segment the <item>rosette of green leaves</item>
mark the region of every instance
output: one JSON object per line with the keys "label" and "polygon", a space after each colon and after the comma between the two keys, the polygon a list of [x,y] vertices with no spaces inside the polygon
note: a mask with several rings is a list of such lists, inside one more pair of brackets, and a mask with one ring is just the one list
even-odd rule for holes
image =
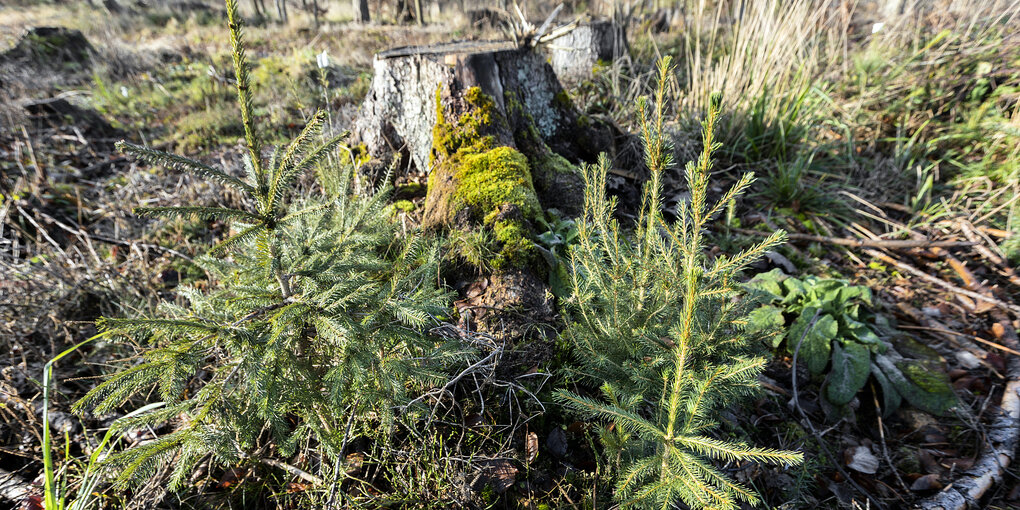
{"label": "rosette of green leaves", "polygon": [[[848,405],[873,376],[881,388],[884,414],[892,413],[905,398],[911,405],[935,414],[943,414],[957,402],[948,380],[938,369],[937,353],[913,345],[905,351],[912,357],[906,357],[894,348],[892,341],[917,344],[898,334],[882,317],[872,313],[873,299],[871,291],[868,287],[852,285],[845,280],[822,278],[811,275],[801,278],[789,276],[777,269],[756,276],[747,286],[764,294],[765,304],[750,313],[748,327],[750,331],[776,330],[771,344],[775,349],[784,346],[792,354],[800,344],[798,355],[813,376],[824,377],[823,394],[832,405],[843,406]],[[890,340],[882,339],[878,331],[886,332]]]}

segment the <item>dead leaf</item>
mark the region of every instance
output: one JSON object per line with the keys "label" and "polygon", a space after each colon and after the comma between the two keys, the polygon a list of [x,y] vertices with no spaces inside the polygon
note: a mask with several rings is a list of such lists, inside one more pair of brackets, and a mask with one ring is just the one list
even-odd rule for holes
{"label": "dead leaf", "polygon": [[867,446],[858,446],[847,449],[844,455],[847,466],[855,471],[866,474],[875,474],[880,464],[879,460],[871,451]]}
{"label": "dead leaf", "polygon": [[365,458],[364,454],[360,452],[356,452],[347,455],[345,458],[346,472],[349,475],[355,475],[361,471]]}
{"label": "dead leaf", "polygon": [[511,487],[516,481],[518,470],[510,460],[504,459],[494,459],[487,461],[483,461],[480,466],[482,474],[477,481],[480,483],[479,488],[486,484],[491,485],[494,490],[499,494],[503,493]]}
{"label": "dead leaf", "polygon": [[1001,373],[1005,372],[1005,362],[1003,358],[997,354],[990,351],[985,357],[985,361],[995,370],[1001,374]]}
{"label": "dead leaf", "polygon": [[565,432],[560,427],[555,427],[548,436],[546,442],[546,446],[552,454],[558,457],[563,457],[567,454],[568,446],[567,438]]}
{"label": "dead leaf", "polygon": [[938,474],[942,472],[941,466],[939,465],[931,451],[924,449],[920,449],[918,452],[918,460],[925,473],[932,474]]}
{"label": "dead leaf", "polygon": [[525,450],[527,463],[530,464],[534,461],[538,453],[538,438],[536,432],[527,432],[526,439]]}
{"label": "dead leaf", "polygon": [[928,491],[941,489],[943,485],[939,480],[939,476],[936,474],[929,474],[920,477],[912,483],[910,489],[913,491]]}
{"label": "dead leaf", "polygon": [[294,482],[288,482],[286,492],[291,494],[296,493],[303,492],[313,487],[311,484]]}
{"label": "dead leaf", "polygon": [[783,269],[788,274],[794,274],[798,271],[796,267],[788,258],[777,252],[769,251],[765,253],[766,258],[774,265]]}
{"label": "dead leaf", "polygon": [[220,478],[219,485],[220,488],[228,488],[239,483],[244,480],[248,473],[248,470],[243,468],[231,468],[224,473],[224,475]]}

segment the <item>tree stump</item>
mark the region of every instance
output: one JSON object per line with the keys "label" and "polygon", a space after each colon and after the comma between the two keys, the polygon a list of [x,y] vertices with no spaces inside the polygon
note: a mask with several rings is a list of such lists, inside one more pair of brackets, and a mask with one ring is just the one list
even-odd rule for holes
{"label": "tree stump", "polygon": [[600,62],[610,62],[626,54],[627,46],[624,28],[610,21],[597,21],[581,25],[569,33],[552,41],[549,45],[552,66],[560,81],[565,85],[572,87],[591,78],[593,68]]}
{"label": "tree stump", "polygon": [[481,328],[522,336],[528,324],[553,316],[547,293],[548,268],[535,241],[536,220],[544,217],[546,208],[556,208],[569,214],[579,214],[583,201],[583,182],[575,162],[593,161],[599,151],[611,151],[612,133],[578,112],[541,54],[503,42],[459,42],[431,46],[398,48],[376,55],[374,81],[354,130],[370,155],[385,160],[389,154],[402,153],[409,165],[429,174],[423,224],[427,228],[484,234],[491,242],[492,259],[487,264],[492,270],[484,285],[474,285],[479,291],[462,303],[475,309],[469,314]]}

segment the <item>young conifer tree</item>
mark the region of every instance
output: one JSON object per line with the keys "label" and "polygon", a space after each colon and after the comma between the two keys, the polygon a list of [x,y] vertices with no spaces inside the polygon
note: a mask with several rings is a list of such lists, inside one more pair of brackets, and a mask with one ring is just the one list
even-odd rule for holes
{"label": "young conifer tree", "polygon": [[[214,218],[229,223],[235,232],[197,260],[212,277],[208,291],[183,287],[178,292],[188,305],[161,304],[156,315],[136,318],[103,318],[97,323],[101,329],[144,345],[140,361],[108,378],[77,403],[77,409],[105,413],[120,407],[132,396],[155,389],[163,407],[115,424],[122,429],[169,423],[174,431],[123,451],[106,461],[122,482],[145,479],[172,461],[171,488],[180,487],[200,461],[227,466],[255,456],[292,455],[297,447],[308,444],[337,459],[353,418],[374,426],[391,423],[394,408],[440,377],[445,363],[461,358],[458,350],[422,332],[448,305],[448,294],[437,286],[438,247],[420,237],[399,235],[385,208],[385,193],[360,198],[350,191],[351,169],[336,164],[339,135],[320,143],[325,116],[318,113],[288,146],[275,149],[266,161],[256,128],[249,75],[236,0],[226,0],[238,94],[247,150],[243,160],[248,175],[243,179],[190,159],[122,142],[119,148],[143,161],[218,182],[243,194],[245,208],[188,206],[137,208],[137,213],[150,216]],[[325,196],[313,198],[294,196],[292,183],[302,172],[317,169]]]}
{"label": "young conifer tree", "polygon": [[681,502],[694,509],[738,509],[738,501],[756,503],[756,495],[724,475],[712,461],[751,461],[794,464],[802,462],[801,453],[759,448],[711,437],[711,432],[718,424],[718,410],[757,389],[756,379],[766,360],[753,354],[754,341],[743,330],[752,299],[739,299],[734,275],[784,239],[784,233],[776,232],[761,243],[731,257],[720,256],[713,261],[705,257],[703,233],[711,219],[751,185],[752,175],[744,175],[713,205],[706,196],[713,151],[718,147],[712,136],[722,97],[715,95],[703,127],[704,148],[697,161],[688,163],[685,170],[691,198],[677,209],[678,220],[671,223],[662,218],[661,176],[672,164],[672,154],[663,125],[664,96],[671,69],[668,57],[659,64],[659,83],[650,113],[644,101],[639,104],[645,153],[650,178],[644,190],[640,214],[631,236],[613,218],[616,203],[604,195],[608,160],[584,169],[586,188],[584,212],[578,223],[578,241],[571,251],[571,295],[568,326],[563,334],[573,342],[581,367],[575,375],[599,388],[599,399],[560,389],[555,395],[558,402],[582,414],[608,424],[600,428],[600,437],[617,478],[615,495],[624,507],[669,509]]}

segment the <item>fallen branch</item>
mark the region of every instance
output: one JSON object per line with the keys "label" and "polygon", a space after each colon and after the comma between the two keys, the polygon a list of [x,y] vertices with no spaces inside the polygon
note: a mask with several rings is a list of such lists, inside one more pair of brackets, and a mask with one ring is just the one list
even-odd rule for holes
{"label": "fallen branch", "polygon": [[977,229],[986,234],[997,237],[1005,239],[1012,238],[1013,233],[1009,231],[982,226],[978,226]]}
{"label": "fallen branch", "polygon": [[[798,233],[788,233],[787,238],[793,240],[811,241],[850,247],[868,247],[894,249],[914,248],[953,247],[968,247],[977,243],[969,241],[942,241],[920,240],[879,240],[842,238]],[[733,231],[744,234],[768,237],[771,233],[739,228],[732,228]]]}
{"label": "fallen branch", "polygon": [[[999,406],[999,413],[993,420],[986,430],[984,447],[974,465],[941,492],[920,502],[917,507],[923,510],[963,510],[971,508],[981,508],[980,500],[990,489],[1002,480],[1020,442],[1020,356],[1009,356],[1006,365],[1006,385]],[[990,309],[990,313],[995,322],[992,329],[1000,343],[1014,350],[1020,350],[1020,340],[1008,316],[1000,309]],[[947,252],[942,251],[940,255],[948,261],[952,267],[970,288],[986,294],[991,294],[960,261]]]}
{"label": "fallen branch", "polygon": [[275,468],[281,469],[310,483],[316,485],[321,485],[324,481],[319,477],[311,474],[298,468],[274,459],[261,459],[262,463]]}
{"label": "fallen branch", "polygon": [[[1006,371],[1007,383],[999,406],[1000,412],[988,427],[985,439],[985,445],[975,463],[941,492],[920,502],[917,507],[924,510],[961,510],[973,508],[982,508],[980,500],[988,490],[1003,479],[1005,472],[1012,460],[1020,439],[1020,356],[1009,356]],[[991,313],[996,322],[993,330],[1001,342],[1013,349],[1020,349],[1020,341],[1007,316],[999,310],[993,309]]]}
{"label": "fallen branch", "polygon": [[9,501],[17,505],[21,503],[35,492],[33,486],[19,475],[0,468],[0,499]]}

